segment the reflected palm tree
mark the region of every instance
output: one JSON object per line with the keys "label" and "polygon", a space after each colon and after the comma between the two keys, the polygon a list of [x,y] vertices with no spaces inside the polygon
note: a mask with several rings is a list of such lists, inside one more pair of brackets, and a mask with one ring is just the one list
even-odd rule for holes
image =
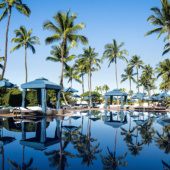
{"label": "reflected palm tree", "polygon": [[98,140],[91,137],[91,120],[92,119],[88,118],[87,129],[87,135],[83,135],[82,133],[80,134],[78,139],[74,144],[74,148],[77,149],[77,150],[79,154],[77,154],[75,155],[79,158],[82,158],[82,164],[86,164],[89,168],[90,165],[93,165],[93,160],[97,160],[96,154],[99,154],[102,150],[103,149],[98,149],[98,148],[100,144],[99,142],[97,145],[93,146],[92,147],[91,142],[95,142]]}
{"label": "reflected palm tree", "polygon": [[162,160],[162,164],[164,165],[163,169],[166,170],[170,170],[170,164],[168,164]]}
{"label": "reflected palm tree", "polygon": [[139,129],[141,136],[143,140],[142,139],[143,144],[148,145],[149,146],[152,142],[155,132],[153,128],[151,128],[152,122],[148,123],[148,122],[144,124],[139,127]]}
{"label": "reflected palm tree", "polygon": [[121,127],[122,133],[121,131],[121,135],[125,136],[124,141],[126,141],[126,143],[131,143],[132,141],[132,137],[136,137],[136,135],[131,134],[135,131],[136,127],[133,127],[132,131],[131,129],[130,131],[131,127],[131,118],[130,116],[129,126],[129,130],[127,130]]}
{"label": "reflected palm tree", "polygon": [[28,168],[32,165],[33,161],[33,157],[32,159],[31,157],[28,163],[24,163],[23,161],[22,166],[19,165],[15,162],[9,159],[8,160],[9,163],[18,170],[35,170],[38,168]]}
{"label": "reflected palm tree", "polygon": [[63,141],[68,143],[69,145],[70,141],[72,144],[73,142],[77,137],[78,133],[79,135],[79,131],[81,127],[80,125],[78,128],[72,131],[63,131],[63,133],[61,133],[65,136],[62,138]]}
{"label": "reflected palm tree", "polygon": [[118,170],[118,165],[123,166],[125,166],[129,163],[126,161],[122,162],[121,160],[125,158],[127,154],[127,152],[121,156],[117,158],[116,157],[116,142],[117,134],[117,130],[116,128],[115,140],[114,153],[111,152],[107,146],[107,148],[109,153],[106,158],[105,156],[104,156],[100,154],[100,156],[102,160],[103,165],[104,165],[103,169],[108,169],[113,170],[111,169]]}
{"label": "reflected palm tree", "polygon": [[48,158],[49,162],[51,162],[50,165],[50,167],[56,167],[61,170],[64,170],[66,165],[68,167],[70,168],[71,167],[67,162],[67,157],[72,158],[76,157],[70,153],[66,151],[65,150],[68,144],[67,140],[65,143],[64,141],[64,146],[62,146],[62,128],[63,120],[61,121],[60,132],[59,136],[60,138],[60,142],[59,147],[61,148],[58,150],[54,150],[49,152],[45,152],[43,153],[47,156],[52,156]]}
{"label": "reflected palm tree", "polygon": [[99,156],[102,158],[102,162],[104,165],[103,169],[117,170],[118,169],[118,165],[125,166],[129,163],[127,161],[121,162],[121,160],[125,158],[127,154],[127,152],[123,155],[119,157],[116,159],[115,155],[115,151],[114,153],[110,152],[109,148],[107,147],[109,154],[107,157],[105,157],[101,155]]}
{"label": "reflected palm tree", "polygon": [[131,143],[126,145],[129,147],[129,151],[131,151],[131,155],[135,156],[139,155],[139,151],[140,151],[145,147],[142,147],[143,143],[140,143],[138,142],[134,144],[131,142]]}
{"label": "reflected palm tree", "polygon": [[168,154],[170,153],[170,132],[163,134],[162,135],[157,132],[157,136],[159,137],[155,137],[155,142],[156,142],[158,147],[160,148],[158,149],[164,150],[165,153]]}
{"label": "reflected palm tree", "polygon": [[128,144],[127,145],[129,149],[130,152],[131,150],[131,155],[135,156],[139,155],[139,151],[140,151],[145,147],[141,146],[143,145],[143,142],[139,143],[141,142],[138,142],[138,126],[137,124],[136,131],[137,131],[136,138],[136,142],[135,143],[131,142]]}

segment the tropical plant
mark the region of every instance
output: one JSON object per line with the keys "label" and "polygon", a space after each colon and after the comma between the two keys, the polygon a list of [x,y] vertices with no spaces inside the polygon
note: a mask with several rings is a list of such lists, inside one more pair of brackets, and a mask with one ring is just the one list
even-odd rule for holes
{"label": "tropical plant", "polygon": [[[162,56],[166,54],[170,51],[170,47],[169,42],[165,44],[163,54],[162,52]],[[166,41],[166,40],[167,39],[163,40]]]}
{"label": "tropical plant", "polygon": [[[170,59],[166,59],[163,61],[158,63],[156,69],[157,74],[158,73],[157,77],[158,79],[161,75],[164,80],[168,79],[167,80],[167,82],[170,82]],[[166,94],[166,88],[165,87],[166,87],[164,84],[164,88]],[[163,82],[166,83],[166,81]]]}
{"label": "tropical plant", "polygon": [[8,160],[9,163],[18,170],[25,170],[29,169],[27,170],[31,169],[29,168],[32,164],[33,160],[33,158],[30,158],[29,162],[25,164],[24,162],[22,165],[23,166],[18,165],[16,162],[12,161],[9,159]]}
{"label": "tropical plant", "polygon": [[118,165],[125,166],[129,163],[126,161],[122,162],[121,160],[125,158],[127,154],[127,152],[121,156],[117,158],[115,157],[115,153],[113,153],[109,150],[108,146],[107,148],[109,153],[107,157],[106,157],[102,155],[100,155],[100,156],[102,160],[103,165],[104,165],[103,169],[116,170],[118,170]]}
{"label": "tropical plant", "polygon": [[151,97],[150,90],[151,85],[151,81],[153,78],[154,72],[153,68],[149,65],[146,65],[143,67],[142,76],[144,76],[146,80],[146,87],[148,90],[148,96]]}
{"label": "tropical plant", "polygon": [[129,149],[130,152],[131,150],[131,155],[135,156],[139,155],[139,151],[140,151],[145,147],[141,146],[144,144],[139,142],[138,142],[134,144],[135,143],[130,142],[130,144],[127,144],[127,145]]}
{"label": "tropical plant", "polygon": [[32,29],[27,32],[26,28],[24,26],[20,26],[19,30],[15,30],[14,32],[16,36],[16,38],[14,38],[10,41],[16,43],[17,43],[19,44],[15,46],[11,51],[12,52],[19,49],[19,48],[24,47],[25,49],[25,75],[26,73],[25,78],[25,82],[27,82],[28,73],[27,72],[27,48],[30,48],[34,55],[35,51],[35,49],[33,45],[38,44],[40,44],[39,38],[36,36],[31,36],[32,33]]}
{"label": "tropical plant", "polygon": [[144,64],[142,60],[140,60],[140,57],[136,55],[132,56],[132,58],[129,62],[128,66],[132,68],[134,68],[135,67],[137,72],[136,76],[137,74],[137,82],[138,94],[139,92],[139,82],[138,75],[139,77],[138,70],[138,69],[143,68],[143,64]]}
{"label": "tropical plant", "polygon": [[7,60],[7,55],[8,41],[8,37],[9,27],[11,16],[12,8],[16,8],[18,11],[19,12],[23,14],[28,17],[30,15],[31,11],[27,5],[22,3],[22,1],[20,0],[2,0],[3,2],[4,3],[0,3],[0,9],[6,8],[5,9],[0,17],[0,21],[6,16],[8,15],[7,27],[6,32],[5,48],[4,62],[4,66],[2,71],[1,80],[3,80],[5,72]]}
{"label": "tropical plant", "polygon": [[70,81],[71,84],[71,88],[72,86],[72,81],[75,80],[77,82],[81,83],[80,78],[77,74],[74,69],[74,67],[67,66],[69,67],[64,69],[64,73],[63,77],[66,78],[68,78],[68,84]]}
{"label": "tropical plant", "polygon": [[62,62],[60,81],[60,85],[63,86],[63,78],[64,60],[64,55],[66,48],[67,42],[69,42],[75,45],[76,43],[76,46],[79,41],[82,43],[86,45],[88,41],[86,37],[81,35],[76,34],[77,32],[78,31],[83,29],[85,25],[82,23],[75,25],[74,26],[74,22],[77,17],[77,15],[76,14],[72,14],[70,17],[70,8],[67,13],[59,12],[52,18],[56,21],[57,25],[54,24],[50,21],[49,20],[45,22],[44,23],[43,28],[51,31],[55,33],[55,34],[45,39],[46,44],[50,44],[61,39],[62,39],[62,43],[61,64]]}
{"label": "tropical plant", "polygon": [[82,81],[82,93],[84,98],[84,77],[87,72],[87,66],[84,65],[84,60],[80,59],[79,59],[75,61],[74,68],[77,75],[78,73],[78,76],[82,78],[81,83]]}
{"label": "tropical plant", "polygon": [[127,161],[121,162],[121,160],[125,158],[127,154],[127,152],[123,155],[117,158],[116,157],[116,146],[117,132],[117,128],[116,130],[115,137],[114,152],[114,153],[111,152],[107,146],[107,148],[109,153],[110,154],[106,156],[108,157],[106,157],[100,154],[100,156],[102,160],[103,165],[104,165],[103,169],[111,169],[109,170],[113,169],[117,170],[118,169],[118,165],[125,166],[129,163]]}
{"label": "tropical plant", "polygon": [[107,93],[108,90],[110,89],[108,85],[104,84],[103,86],[103,90]]}
{"label": "tropical plant", "polygon": [[135,131],[136,127],[134,127],[131,131],[129,126],[129,130],[127,130],[121,127],[122,133],[121,131],[121,135],[125,136],[124,141],[126,141],[126,143],[131,143],[132,141],[132,137],[136,137],[136,135],[131,134]]}
{"label": "tropical plant", "polygon": [[162,164],[164,165],[163,169],[164,167],[164,170],[169,170],[170,169],[170,165],[162,160]]}
{"label": "tropical plant", "polygon": [[[50,51],[51,56],[49,56],[45,59],[48,61],[59,62],[61,62],[62,54],[61,56],[62,52],[62,44],[58,45],[60,46],[52,46],[52,48],[51,53]],[[69,50],[73,47],[71,46],[68,47],[66,46],[64,57],[63,59],[64,69],[67,69],[68,67],[67,61],[68,62],[74,59],[75,57],[76,59],[76,55],[72,54],[74,55],[69,55]]]}
{"label": "tropical plant", "polygon": [[[91,81],[92,71],[94,71],[100,69],[100,67],[99,63],[101,63],[101,60],[96,57],[98,57],[98,53],[95,52],[95,48],[91,48],[91,47],[90,45],[87,49],[85,48],[83,49],[84,53],[79,55],[79,59],[80,58],[84,61],[84,65],[87,67],[88,71],[89,92],[89,96],[91,96],[91,90],[92,92],[91,85]],[[97,68],[92,67],[94,66],[97,66]]]}
{"label": "tropical plant", "polygon": [[123,60],[127,62],[128,62],[125,56],[123,55],[128,55],[128,51],[124,49],[124,50],[119,49],[125,44],[122,42],[119,44],[118,45],[115,39],[113,39],[113,44],[106,44],[105,47],[105,51],[104,51],[102,59],[108,59],[109,64],[108,67],[110,67],[111,63],[115,62],[115,68],[116,84],[118,90],[118,86],[117,71],[117,60],[118,58]]}
{"label": "tropical plant", "polygon": [[50,167],[58,167],[60,164],[60,162],[62,159],[61,166],[60,168],[62,169],[65,169],[65,164],[68,168],[72,167],[67,163],[67,157],[72,158],[76,157],[69,152],[65,151],[66,146],[65,145],[62,149],[62,153],[60,153],[60,150],[55,150],[48,152],[44,152],[46,156],[52,156],[48,158],[50,159],[48,159],[51,163],[50,162]]}
{"label": "tropical plant", "polygon": [[[4,57],[0,57],[0,62],[3,61],[4,61]],[[1,64],[0,63],[0,68],[3,69],[3,65]]]}
{"label": "tropical plant", "polygon": [[169,39],[169,44],[170,42],[170,16],[169,18],[170,14],[170,5],[169,0],[161,0],[162,7],[160,10],[158,7],[154,7],[150,9],[156,14],[154,15],[152,15],[148,17],[147,21],[151,21],[150,24],[151,25],[157,26],[158,27],[154,29],[150,31],[148,31],[145,35],[145,36],[150,35],[154,33],[159,33],[158,38],[163,34],[168,32],[168,36],[165,37],[165,41],[167,39]]}
{"label": "tropical plant", "polygon": [[100,89],[99,85],[98,87],[97,85],[94,90],[95,91],[98,93]]}
{"label": "tropical plant", "polygon": [[170,132],[166,133],[167,134],[162,134],[161,136],[161,134],[157,132],[157,136],[159,137],[155,137],[155,142],[156,142],[158,147],[160,148],[158,149],[164,150],[165,153],[168,154],[170,153]]}
{"label": "tropical plant", "polygon": [[131,92],[131,81],[136,82],[134,78],[132,77],[137,74],[135,73],[133,73],[133,69],[129,67],[125,68],[127,69],[124,69],[125,74],[122,74],[121,77],[122,78],[121,82],[123,82],[127,80],[128,79],[129,80],[130,90]]}
{"label": "tropical plant", "polygon": [[124,88],[120,88],[119,90],[125,93],[126,93],[126,89]]}

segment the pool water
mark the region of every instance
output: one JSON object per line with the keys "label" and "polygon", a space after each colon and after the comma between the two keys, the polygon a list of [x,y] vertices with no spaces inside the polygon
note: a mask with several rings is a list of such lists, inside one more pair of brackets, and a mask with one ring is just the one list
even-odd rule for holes
{"label": "pool water", "polygon": [[164,126],[158,123],[158,120],[166,117],[170,114],[165,112],[164,116],[137,112],[132,114],[128,112],[102,111],[87,111],[85,112],[75,112],[72,117],[35,117],[23,119],[19,118],[0,118],[0,169],[43,169],[41,170],[56,169],[128,169],[132,170],[141,169],[170,169],[170,125]]}

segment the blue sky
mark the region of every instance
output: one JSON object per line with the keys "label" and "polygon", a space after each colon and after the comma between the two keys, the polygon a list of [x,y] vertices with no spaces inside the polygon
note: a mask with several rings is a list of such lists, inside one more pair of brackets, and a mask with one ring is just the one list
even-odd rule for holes
{"label": "blue sky", "polygon": [[[14,35],[14,30],[23,25],[28,29],[33,29],[33,34],[39,37],[42,45],[36,45],[36,54],[33,54],[28,48],[28,81],[30,81],[40,77],[44,77],[59,84],[59,76],[61,72],[61,64],[45,60],[47,56],[49,56],[52,45],[58,45],[60,42],[56,42],[50,45],[45,45],[45,38],[54,34],[53,33],[43,29],[43,22],[48,19],[55,23],[52,17],[59,11],[67,12],[70,7],[72,13],[76,13],[78,16],[76,23],[84,22],[86,24],[86,28],[78,33],[88,37],[89,45],[94,48],[99,54],[99,58],[102,56],[105,44],[111,43],[114,38],[118,43],[123,42],[125,43],[124,49],[129,50],[128,60],[134,55],[139,55],[145,64],[149,64],[153,67],[155,67],[157,63],[169,57],[168,55],[162,57],[163,47],[164,47],[163,36],[157,41],[157,35],[153,35],[146,37],[143,36],[147,31],[153,28],[147,21],[149,15],[153,14],[150,8],[156,6],[161,7],[160,0],[144,0],[140,1],[132,0],[61,0],[63,1],[55,0],[46,1],[42,0],[23,0],[30,8],[32,12],[29,18],[27,18],[19,13],[14,9],[12,13],[9,32],[8,60],[5,75],[10,81],[19,85],[25,82],[24,53],[24,49],[21,49],[10,54],[10,50],[16,45],[10,42]],[[92,89],[94,90],[95,86],[102,86],[106,84],[112,89],[116,88],[115,75],[115,68],[113,63],[108,69],[107,59],[103,63],[101,66],[101,70],[92,74]],[[4,56],[5,37],[7,17],[0,22],[0,50],[0,56]],[[121,75],[127,64],[123,60],[118,60],[118,74],[119,88],[125,88],[129,90],[129,82],[120,83],[121,79]],[[71,50],[69,54],[75,54],[77,55],[82,53],[85,46],[80,45],[76,50]],[[79,90],[79,94],[81,94],[81,84],[73,81],[73,87]],[[87,79],[87,75],[85,78],[85,91],[88,91]],[[70,86],[70,85],[65,78],[64,83],[65,88]],[[132,89],[136,92],[136,85],[132,83]],[[158,79],[155,84],[159,85],[162,79]],[[73,65],[74,61],[73,61],[68,64]],[[0,14],[3,12],[0,9]]]}

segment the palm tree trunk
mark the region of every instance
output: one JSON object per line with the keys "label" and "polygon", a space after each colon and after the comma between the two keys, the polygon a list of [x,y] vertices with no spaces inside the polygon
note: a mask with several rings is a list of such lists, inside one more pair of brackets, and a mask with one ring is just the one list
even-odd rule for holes
{"label": "palm tree trunk", "polygon": [[82,74],[82,88],[83,98],[84,96],[84,78]]}
{"label": "palm tree trunk", "polygon": [[116,155],[115,156],[116,153],[116,145],[117,133],[117,129],[116,127],[115,139],[115,140],[114,153],[114,158]]}
{"label": "palm tree trunk", "polygon": [[1,149],[2,155],[2,170],[4,170],[4,149],[2,145]]}
{"label": "palm tree trunk", "polygon": [[144,93],[144,84],[143,86],[143,95]]}
{"label": "palm tree trunk", "polygon": [[60,84],[63,88],[63,76],[64,62],[64,53],[65,55],[64,51],[65,53],[66,40],[67,39],[63,38],[62,49],[62,54],[61,61],[62,65],[61,72],[60,80]]}
{"label": "palm tree trunk", "polygon": [[116,56],[115,58],[115,70],[116,82],[116,86],[118,90],[118,84],[117,71],[117,65]]}
{"label": "palm tree trunk", "polygon": [[130,97],[131,95],[131,79],[129,80],[130,86]]}
{"label": "palm tree trunk", "polygon": [[25,80],[26,84],[27,82],[27,49],[26,51],[27,45],[25,43],[25,77],[26,75]]}
{"label": "palm tree trunk", "polygon": [[62,167],[62,125],[63,121],[61,121],[60,135],[60,142],[59,147],[60,145],[60,156],[59,165],[59,169],[62,169],[61,165]]}
{"label": "palm tree trunk", "polygon": [[[116,55],[115,57],[115,72],[116,82],[116,86],[118,90],[118,85],[117,72],[117,66]],[[119,104],[118,95],[117,97],[117,106]]]}
{"label": "palm tree trunk", "polygon": [[[89,76],[90,80],[89,87],[90,91],[89,92],[89,96],[91,96],[91,62],[90,64],[90,76],[89,74],[90,78]],[[90,105],[92,105],[92,99],[90,97]]]}
{"label": "palm tree trunk", "polygon": [[138,68],[137,71],[137,84],[138,92],[139,94],[139,90],[138,77]]}
{"label": "palm tree trunk", "polygon": [[7,24],[6,35],[5,49],[5,56],[3,69],[1,77],[1,80],[3,80],[6,67],[7,59],[7,54],[8,42],[8,38],[9,26],[11,15],[11,7],[9,7],[9,12]]}
{"label": "palm tree trunk", "polygon": [[72,87],[72,78],[71,80],[71,89]]}
{"label": "palm tree trunk", "polygon": [[168,27],[168,31],[169,41],[169,46],[170,44],[170,27]]}

